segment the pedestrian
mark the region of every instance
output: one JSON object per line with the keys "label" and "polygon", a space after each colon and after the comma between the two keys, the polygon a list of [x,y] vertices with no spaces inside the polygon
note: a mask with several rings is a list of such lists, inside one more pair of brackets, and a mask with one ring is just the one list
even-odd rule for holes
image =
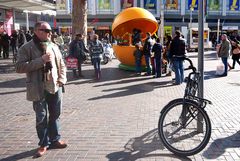
{"label": "pedestrian", "polygon": [[151,75],[151,71],[150,62],[151,55],[152,43],[151,34],[152,33],[148,32],[146,34],[147,37],[144,43],[143,50],[143,54],[145,58],[145,60],[147,71],[146,75]]}
{"label": "pedestrian", "polygon": [[240,45],[236,38],[232,41],[231,42],[231,47],[232,45],[231,49],[232,59],[233,60],[232,69],[236,68],[235,67],[235,63],[237,62],[240,66],[240,60],[239,62],[240,54]]}
{"label": "pedestrian", "polygon": [[2,57],[3,46],[2,35],[4,34],[0,33],[0,57]]}
{"label": "pedestrian", "polygon": [[[150,53],[151,53],[150,61],[152,69],[151,67],[151,74],[154,75],[155,78],[156,72],[155,66],[156,67],[154,54],[152,53],[152,49]],[[151,44],[152,48],[153,46],[156,42],[156,40],[158,37],[155,32],[151,37]]]}
{"label": "pedestrian", "polygon": [[16,30],[15,29],[12,33],[11,37],[10,38],[10,45],[12,49],[14,59],[16,57],[17,51],[17,40],[18,34]]}
{"label": "pedestrian", "polygon": [[28,43],[31,39],[32,41],[32,36],[30,32],[31,31],[27,31],[25,34],[26,40]]}
{"label": "pedestrian", "polygon": [[7,31],[4,31],[2,36],[2,40],[3,52],[3,57],[4,59],[8,59],[9,57],[9,48],[10,42],[9,44],[10,38],[6,32]]}
{"label": "pedestrian", "polygon": [[137,42],[139,43],[135,43],[136,50],[134,51],[135,63],[135,70],[137,75],[141,75],[141,63],[142,55],[141,46],[141,42]]}
{"label": "pedestrian", "polygon": [[16,65],[16,73],[26,73],[27,77],[26,79],[27,85],[27,100],[32,101],[34,110],[36,115],[36,129],[39,140],[39,147],[34,157],[40,157],[45,154],[48,148],[64,148],[68,145],[61,140],[61,136],[59,132],[60,124],[60,117],[62,106],[62,98],[63,86],[66,82],[66,68],[59,49],[55,44],[51,42],[51,33],[52,31],[50,25],[46,22],[40,21],[35,24],[34,28],[34,32],[33,39],[21,47],[18,52],[19,57],[18,57]]}
{"label": "pedestrian", "polygon": [[157,78],[161,77],[162,71],[162,46],[160,42],[160,39],[158,38],[157,37],[156,42],[153,46],[152,51],[154,53],[155,69],[156,73],[155,71],[155,76],[153,77]]}
{"label": "pedestrian", "polygon": [[73,75],[75,78],[79,77],[83,77],[82,72],[82,63],[86,60],[86,56],[85,52],[89,52],[85,45],[85,43],[84,43],[82,34],[78,33],[77,35],[76,33],[75,39],[70,43],[69,48],[69,53],[70,55],[78,60],[78,76],[77,73],[76,69],[73,69]]}
{"label": "pedestrian", "polygon": [[173,66],[172,68],[172,63],[170,55],[170,48],[172,40],[172,36],[171,35],[167,35],[167,42],[166,42],[163,54],[163,59],[166,63],[167,60],[167,67],[166,74],[167,72],[166,76],[171,76],[172,74],[172,70]]}
{"label": "pedestrian", "polygon": [[140,30],[136,28],[134,28],[132,32],[132,45],[137,45],[135,44],[141,42],[141,30]]}
{"label": "pedestrian", "polygon": [[18,39],[18,48],[19,48],[24,44],[27,42],[26,37],[23,30],[19,30]]}
{"label": "pedestrian", "polygon": [[228,68],[228,58],[230,54],[231,47],[230,45],[230,41],[228,39],[226,34],[223,34],[221,37],[222,43],[221,41],[220,48],[218,53],[218,57],[220,57],[224,65],[224,73],[221,75],[219,76],[227,76]]}
{"label": "pedestrian", "polygon": [[175,85],[179,85],[179,84],[183,83],[184,79],[184,72],[183,63],[186,52],[185,38],[184,40],[181,36],[181,32],[178,30],[176,30],[175,33],[175,37],[174,37],[170,46],[170,50],[169,57],[170,57],[172,61],[175,74]]}
{"label": "pedestrian", "polygon": [[95,77],[98,81],[101,77],[101,67],[100,65],[103,52],[103,47],[102,42],[97,38],[99,38],[97,34],[94,34],[93,36],[93,40],[90,44],[89,51],[90,49],[90,53],[93,65],[94,65],[95,75]]}

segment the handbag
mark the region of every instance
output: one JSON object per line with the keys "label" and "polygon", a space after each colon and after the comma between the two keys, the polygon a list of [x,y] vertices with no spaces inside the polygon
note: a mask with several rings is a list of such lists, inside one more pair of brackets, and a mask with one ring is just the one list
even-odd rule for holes
{"label": "handbag", "polygon": [[217,63],[216,71],[216,75],[220,76],[220,75],[224,74],[225,70],[224,72],[225,69],[223,68],[225,68],[223,63],[221,62],[223,61],[219,61],[218,65]]}
{"label": "handbag", "polygon": [[69,69],[77,69],[78,67],[78,59],[74,57],[70,56],[69,56],[67,57],[66,58],[66,67]]}

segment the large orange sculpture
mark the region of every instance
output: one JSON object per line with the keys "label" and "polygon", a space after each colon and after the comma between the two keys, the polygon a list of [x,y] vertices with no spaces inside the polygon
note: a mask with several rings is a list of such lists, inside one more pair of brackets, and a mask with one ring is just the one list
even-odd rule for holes
{"label": "large orange sculpture", "polygon": [[142,32],[142,41],[147,38],[146,37],[146,33],[148,32],[152,33],[152,34],[156,32],[158,28],[158,24],[157,21],[153,15],[148,11],[142,8],[134,7],[132,7],[124,10],[117,15],[114,20],[112,26],[112,32],[113,36],[115,39],[119,39],[119,38],[126,41],[128,43],[124,45],[113,45],[113,49],[117,58],[123,65],[130,66],[135,66],[135,60],[133,55],[134,49],[135,51],[135,46],[131,45],[131,36],[133,29],[140,29]]}

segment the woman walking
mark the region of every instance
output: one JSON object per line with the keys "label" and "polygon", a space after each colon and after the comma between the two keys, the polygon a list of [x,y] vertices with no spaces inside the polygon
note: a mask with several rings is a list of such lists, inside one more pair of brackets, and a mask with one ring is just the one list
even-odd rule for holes
{"label": "woman walking", "polygon": [[240,60],[239,62],[240,54],[240,47],[239,43],[235,38],[232,42],[231,40],[232,50],[232,58],[233,60],[232,69],[236,68],[235,67],[236,61],[240,66]]}

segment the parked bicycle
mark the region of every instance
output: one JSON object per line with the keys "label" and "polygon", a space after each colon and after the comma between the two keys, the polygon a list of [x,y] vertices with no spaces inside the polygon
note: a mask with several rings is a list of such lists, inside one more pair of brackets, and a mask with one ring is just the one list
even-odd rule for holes
{"label": "parked bicycle", "polygon": [[186,79],[187,82],[185,90],[184,97],[176,99],[171,101],[162,109],[159,120],[158,126],[158,130],[160,138],[166,148],[170,151],[177,155],[182,156],[188,156],[193,155],[198,153],[205,148],[209,141],[211,134],[211,123],[209,117],[204,108],[209,104],[213,104],[209,100],[197,97],[196,95],[198,90],[201,76],[200,74],[193,65],[192,61],[188,58],[183,58],[191,64],[187,69],[191,69],[192,71]]}

